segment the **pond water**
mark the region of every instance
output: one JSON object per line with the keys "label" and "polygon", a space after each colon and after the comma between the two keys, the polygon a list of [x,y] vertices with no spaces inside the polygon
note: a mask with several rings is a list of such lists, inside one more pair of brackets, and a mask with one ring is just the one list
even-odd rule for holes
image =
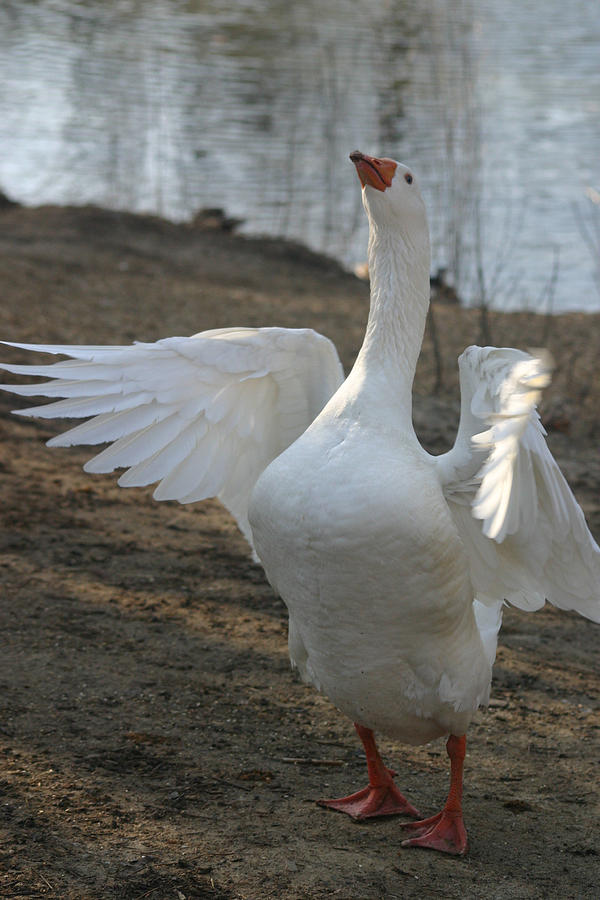
{"label": "pond water", "polygon": [[201,207],[217,206],[244,220],[243,231],[293,237],[354,267],[366,258],[366,229],[358,184],[347,154],[354,149],[399,158],[415,167],[426,195],[432,225],[434,269],[444,266],[467,303],[484,298],[503,308],[600,310],[600,223],[600,8],[597,0],[483,0],[327,0],[70,0],[3,0],[0,13],[0,188],[23,203],[93,203],[187,220]]}

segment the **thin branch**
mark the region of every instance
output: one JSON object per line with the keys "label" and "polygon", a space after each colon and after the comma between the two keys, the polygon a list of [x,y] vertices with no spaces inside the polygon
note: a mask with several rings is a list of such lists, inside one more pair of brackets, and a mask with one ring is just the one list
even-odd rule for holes
{"label": "thin branch", "polygon": [[431,338],[433,350],[435,366],[435,380],[433,388],[433,393],[437,395],[441,391],[443,384],[443,362],[441,349],[433,307],[433,303],[430,303],[428,314],[428,321],[429,333]]}
{"label": "thin branch", "polygon": [[[597,204],[592,212],[591,210],[587,221],[578,203],[572,203],[572,209],[578,229],[590,253],[595,269],[595,287],[600,295],[600,217]],[[592,201],[595,205],[596,202],[592,197]]]}
{"label": "thin branch", "polygon": [[546,310],[542,335],[542,345],[545,346],[548,342],[554,321],[554,316],[553,316],[556,285],[558,281],[560,266],[560,246],[556,244],[553,248],[553,265],[550,277],[547,286],[547,295]]}

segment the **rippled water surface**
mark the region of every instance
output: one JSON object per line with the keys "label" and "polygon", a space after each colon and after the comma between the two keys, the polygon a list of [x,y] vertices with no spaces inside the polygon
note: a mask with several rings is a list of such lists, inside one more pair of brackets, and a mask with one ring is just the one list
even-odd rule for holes
{"label": "rippled water surface", "polygon": [[431,213],[435,268],[446,265],[470,303],[483,296],[506,308],[600,309],[600,272],[592,244],[600,244],[600,132],[600,6],[596,0],[492,0],[426,0],[417,4],[390,0],[140,0],[88,2],[4,0],[0,8],[0,187],[23,203],[94,203],[186,219],[201,207],[218,206],[245,220],[244,231],[294,237],[353,266],[366,258],[366,232],[357,181],[347,155],[354,148],[407,160],[420,175]]}

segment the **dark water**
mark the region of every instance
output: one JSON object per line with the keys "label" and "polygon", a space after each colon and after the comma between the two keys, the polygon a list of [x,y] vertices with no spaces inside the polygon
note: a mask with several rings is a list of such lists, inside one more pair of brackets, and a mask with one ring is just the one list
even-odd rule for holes
{"label": "dark water", "polygon": [[591,245],[600,238],[600,156],[600,4],[595,0],[480,0],[426,0],[417,4],[398,0],[186,0],[111,0],[88,2],[2,0],[0,14],[0,187],[22,202],[94,203],[186,219],[203,206],[220,206],[245,220],[245,231],[292,236],[353,266],[366,258],[366,233],[357,182],[347,154],[355,148],[408,161],[420,175],[431,213],[435,266],[447,265],[467,300],[476,301],[482,292],[504,308],[600,309],[600,272]]}

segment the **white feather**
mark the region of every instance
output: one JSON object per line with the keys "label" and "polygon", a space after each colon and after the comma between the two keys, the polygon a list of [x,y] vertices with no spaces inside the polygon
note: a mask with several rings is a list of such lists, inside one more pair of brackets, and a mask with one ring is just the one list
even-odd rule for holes
{"label": "white feather", "polygon": [[333,343],[310,329],[217,329],[190,337],[167,338],[156,342],[113,347],[10,344],[21,349],[67,355],[70,359],[47,365],[7,364],[1,367],[14,374],[48,377],[53,380],[37,385],[3,385],[4,389],[26,396],[39,395],[64,398],[52,403],[15,411],[20,415],[47,418],[93,418],[49,440],[49,446],[107,443],[111,444],[84,465],[87,472],[109,472],[122,466],[127,468],[118,481],[123,486],[145,485],[159,481],[154,497],[189,502],[218,494],[235,516],[248,540],[247,501],[260,472],[307,428],[343,380],[343,372]]}
{"label": "white feather", "polygon": [[[560,608],[573,609],[596,621],[600,621],[600,550],[589,531],[580,508],[548,448],[536,408],[542,388],[550,381],[551,360],[544,354],[531,355],[511,349],[469,347],[459,359],[462,397],[461,422],[454,449],[437,459],[438,469],[456,525],[467,547],[475,595],[491,604],[503,599],[523,609],[537,609],[547,600]],[[464,496],[470,497],[473,518],[465,513]]]}

